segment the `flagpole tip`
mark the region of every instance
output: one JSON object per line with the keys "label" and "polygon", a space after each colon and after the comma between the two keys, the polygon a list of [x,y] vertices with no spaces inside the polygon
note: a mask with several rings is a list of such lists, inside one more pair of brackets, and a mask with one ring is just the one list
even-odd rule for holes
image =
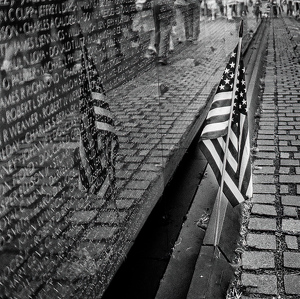
{"label": "flagpole tip", "polygon": [[239,38],[242,38],[243,36],[243,18],[240,23],[239,34]]}

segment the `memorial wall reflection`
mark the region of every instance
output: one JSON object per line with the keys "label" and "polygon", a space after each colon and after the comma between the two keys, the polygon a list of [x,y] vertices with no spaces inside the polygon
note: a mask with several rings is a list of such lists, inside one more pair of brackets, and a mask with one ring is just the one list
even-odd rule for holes
{"label": "memorial wall reflection", "polygon": [[[0,196],[0,298],[94,298],[102,294],[127,249],[129,240],[122,228],[123,223],[138,231],[140,224],[131,223],[125,212],[117,206],[123,181],[116,179],[116,170],[120,171],[120,178],[128,179],[126,170],[122,171],[123,159],[138,161],[139,157],[133,147],[133,143],[138,133],[134,118],[148,124],[144,148],[140,147],[141,151],[148,152],[154,147],[154,135],[160,136],[160,105],[157,93],[158,82],[143,92],[148,93],[149,102],[133,107],[130,98],[124,96],[125,101],[115,101],[113,92],[134,78],[136,86],[145,83],[140,76],[146,69],[155,81],[160,75],[153,56],[154,32],[152,1],[147,1],[141,10],[137,9],[136,0],[0,0]],[[165,0],[166,9],[156,13],[156,18],[171,24],[171,0]],[[118,117],[124,106],[131,115],[127,125],[129,132],[122,132],[118,125],[130,115]],[[159,147],[148,169],[157,169],[161,163],[163,146]],[[118,156],[118,145],[122,138],[123,149],[131,157]],[[148,108],[151,119],[142,119],[141,106]],[[168,111],[178,113],[175,102],[173,109],[170,99]],[[127,87],[118,94],[131,93],[131,87]],[[126,209],[127,202],[121,204]],[[161,30],[161,39],[165,35]]]}
{"label": "memorial wall reflection", "polygon": [[[136,9],[134,0],[105,1],[21,0],[22,1],[6,0],[0,2],[0,51],[1,55],[0,142],[0,290],[1,298],[30,298],[36,296],[42,298],[67,298],[72,294],[94,297],[103,282],[107,279],[109,267],[101,266],[102,262],[109,264],[110,248],[103,251],[102,236],[82,239],[82,231],[91,228],[95,223],[102,224],[100,214],[103,209],[113,223],[115,217],[114,208],[106,209],[106,204],[116,192],[112,190],[114,170],[107,174],[110,178],[106,184],[111,184],[110,191],[102,198],[95,192],[88,192],[80,178],[79,162],[76,161],[75,152],[80,146],[80,140],[85,138],[82,134],[80,108],[80,103],[84,81],[89,79],[88,70],[82,78],[82,55],[86,46],[88,52],[83,63],[91,56],[99,74],[97,83],[107,91],[119,86],[144,70],[153,61],[144,58],[144,51],[149,35],[145,33],[138,36],[131,28]],[[99,160],[95,165],[102,165],[102,171],[109,162],[103,161],[115,150],[112,146],[99,154]],[[103,97],[100,108],[109,111],[110,100]],[[98,137],[98,147],[101,142],[112,143],[108,135]],[[104,95],[104,90],[96,90],[100,96]],[[62,280],[67,280],[70,284],[62,284]]]}

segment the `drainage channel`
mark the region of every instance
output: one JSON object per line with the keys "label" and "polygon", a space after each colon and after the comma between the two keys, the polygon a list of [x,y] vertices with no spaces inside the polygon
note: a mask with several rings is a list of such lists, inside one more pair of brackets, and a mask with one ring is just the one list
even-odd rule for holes
{"label": "drainage channel", "polygon": [[138,236],[125,261],[119,270],[102,298],[107,299],[119,298],[126,299],[154,299],[158,286],[168,264],[172,250],[193,199],[199,183],[205,171],[206,166],[206,162],[201,155],[195,141],[190,147],[184,157],[175,173],[173,178],[166,188],[162,197],[152,212]]}
{"label": "drainage channel", "polygon": [[[207,190],[208,186],[202,178],[213,177],[212,173],[207,174],[207,163],[197,145],[198,135],[186,153],[175,173],[172,181],[168,184],[162,197],[150,215],[130,251],[125,261],[118,271],[102,298],[103,299],[113,299],[117,298],[128,299],[132,299],[175,298],[169,296],[165,297],[164,291],[158,292],[161,281],[166,272],[173,251],[179,243],[180,233],[188,215],[189,210],[195,199],[200,196],[205,197],[207,193],[212,193],[216,191]],[[249,46],[244,59],[250,66],[248,70],[248,82],[250,82],[250,94],[248,97],[253,97],[249,119],[254,123],[254,115],[257,105],[257,82],[259,81],[261,60],[263,55],[263,50],[260,45],[267,22],[263,22],[258,32]],[[170,275],[173,281],[166,289],[176,291],[176,286],[171,285],[175,282],[174,274],[180,280],[186,280],[180,288],[183,294],[177,294],[176,298],[181,298],[185,298],[188,291],[190,281],[193,275],[195,258],[192,258],[193,262],[189,263],[184,270],[185,274],[172,273],[172,269]],[[195,250],[199,252],[201,245],[201,238],[204,237],[205,230],[200,227],[203,230],[200,233],[198,243]],[[212,202],[207,202],[203,204],[212,208]],[[202,212],[206,209],[202,204]],[[198,218],[200,219],[201,210]]]}

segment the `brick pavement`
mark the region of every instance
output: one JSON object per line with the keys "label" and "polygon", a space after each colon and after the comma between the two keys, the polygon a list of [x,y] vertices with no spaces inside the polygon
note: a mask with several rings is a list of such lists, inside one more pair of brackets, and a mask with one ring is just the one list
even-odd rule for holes
{"label": "brick pavement", "polygon": [[240,280],[238,284],[243,294],[242,298],[300,298],[300,250],[299,246],[300,224],[300,208],[299,135],[300,64],[298,63],[299,53],[295,45],[295,33],[299,37],[300,23],[288,18],[271,19],[270,29],[267,36],[268,40],[264,84],[260,109],[261,112],[256,141],[257,151],[254,157],[254,194],[252,203],[246,206],[242,234],[244,238],[244,250],[241,257]]}

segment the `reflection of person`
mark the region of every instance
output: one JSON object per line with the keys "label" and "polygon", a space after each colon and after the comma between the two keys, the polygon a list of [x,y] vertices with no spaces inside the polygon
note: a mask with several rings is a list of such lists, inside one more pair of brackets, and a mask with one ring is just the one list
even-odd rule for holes
{"label": "reflection of person", "polygon": [[169,50],[173,21],[173,11],[174,5],[173,0],[136,0],[136,8],[138,12],[133,22],[133,30],[141,32],[150,32],[150,40],[148,48],[145,55],[147,57],[158,55],[158,62],[162,65],[167,64],[167,54]]}
{"label": "reflection of person", "polygon": [[14,47],[13,42],[8,42],[5,49],[5,53],[1,68],[1,70],[6,71],[6,72],[10,70],[13,56],[14,56],[15,52],[15,51]]}
{"label": "reflection of person", "polygon": [[188,39],[194,41],[195,43],[198,39],[200,31],[200,1],[198,0],[189,0],[190,3],[188,7],[188,15],[189,13],[188,20],[188,31],[189,29],[188,35]]}
{"label": "reflection of person", "polygon": [[155,29],[154,18],[152,8],[150,4],[151,4],[149,0],[136,0],[136,6],[137,12],[133,20],[133,26],[132,30],[139,33],[140,34],[144,32],[149,32],[150,34],[150,39],[148,47],[145,54],[145,57],[149,58],[157,54],[157,51],[155,45]]}
{"label": "reflection of person", "polygon": [[292,1],[288,1],[287,6],[287,16],[291,17],[293,13],[293,5]]}
{"label": "reflection of person", "polygon": [[273,15],[276,19],[277,17],[277,5],[276,1],[272,1],[272,5]]}
{"label": "reflection of person", "polygon": [[[7,72],[11,70],[13,57],[21,50],[16,47],[16,42],[20,42],[20,44],[25,41],[24,26],[25,21],[17,19],[14,14],[15,14],[18,7],[18,5],[15,1],[11,4],[7,4],[1,8],[4,14],[2,15],[10,15],[10,18],[4,19],[1,20],[1,24],[2,28],[9,27],[17,29],[11,33],[10,39],[5,41],[5,52],[2,63],[1,68],[2,71]],[[32,19],[28,18],[26,21],[32,24]],[[23,4],[21,8],[26,9]]]}
{"label": "reflection of person", "polygon": [[[119,26],[115,25],[117,30],[114,36],[115,51],[116,49],[115,56],[118,57],[123,57],[124,55],[122,51],[121,39],[123,32],[122,32],[123,30],[122,26]],[[118,24],[122,23],[121,16],[122,15],[118,14],[118,11],[121,11],[121,7],[122,7],[119,3],[115,3],[113,7],[114,11],[114,17],[113,15],[114,24]]]}
{"label": "reflection of person", "polygon": [[222,0],[216,0],[218,7],[219,12],[220,10],[220,15],[223,16],[224,16],[225,12],[225,10],[224,5]]}
{"label": "reflection of person", "polygon": [[178,0],[173,4],[175,4],[176,12],[176,18],[179,22],[180,19],[183,19],[185,34],[185,40],[197,43],[196,42],[198,39],[200,31],[200,1],[198,0]]}
{"label": "reflection of person", "polygon": [[122,27],[123,25],[122,44],[127,42],[131,44],[131,47],[137,47],[139,44],[139,36],[137,32],[133,31],[133,21],[134,17],[136,14],[136,7],[135,0],[127,0],[124,2],[123,0],[122,7],[122,13],[121,11],[122,17]]}
{"label": "reflection of person", "polygon": [[253,8],[253,12],[256,19],[256,21],[257,23],[260,16],[261,16],[261,12],[260,8],[262,4],[261,4],[260,0],[257,0],[254,5]]}
{"label": "reflection of person", "polygon": [[[2,7],[2,11],[10,11],[10,18],[1,21],[1,25],[4,27],[7,26],[15,29],[10,36],[9,40],[5,40],[5,49],[2,62],[0,63],[1,75],[1,79],[6,78],[9,82],[11,79],[12,73],[18,73],[19,82],[21,83],[31,81],[33,80],[35,76],[31,66],[24,60],[24,55],[29,53],[29,49],[27,44],[25,43],[27,34],[26,29],[33,27],[33,24],[37,18],[36,12],[32,14],[26,19],[21,19],[16,17],[18,8],[22,8],[25,11],[28,7],[27,3],[18,4],[16,0],[9,5]],[[42,79],[46,80],[45,75]],[[26,27],[25,24],[30,24]],[[43,50],[43,47],[40,48]]]}
{"label": "reflection of person", "polygon": [[[83,14],[83,20],[79,23],[85,36],[89,36],[93,28],[97,28],[99,26],[107,29],[107,31],[114,30],[114,34],[110,36],[101,38],[100,36],[97,43],[100,48],[101,56],[100,60],[104,62],[108,61],[113,56],[117,57],[122,58],[124,55],[122,51],[121,39],[123,34],[123,29],[121,25],[120,27],[122,15],[120,12],[122,11],[122,7],[120,3],[116,1],[108,1],[103,7],[102,5],[98,6],[99,11],[96,12],[97,16],[97,20],[92,16],[95,12],[96,7],[94,2],[89,0],[90,1],[83,1],[84,3],[78,11]],[[108,46],[111,44],[113,47]],[[76,18],[80,20],[80,17]],[[73,1],[75,0],[68,0]]]}
{"label": "reflection of person", "polygon": [[162,65],[168,64],[167,55],[169,50],[170,38],[172,29],[174,14],[174,0],[153,0],[153,10],[155,26],[155,42],[158,52],[158,63]]}
{"label": "reflection of person", "polygon": [[295,2],[294,5],[295,9],[295,13],[294,14],[295,18],[299,20],[300,14],[300,3],[299,2]]}
{"label": "reflection of person", "polygon": [[277,5],[278,13],[280,16],[282,12],[282,7],[283,9],[282,4],[282,0],[278,0],[280,1],[277,1]]}
{"label": "reflection of person", "polygon": [[233,17],[235,14],[235,1],[233,0],[227,0],[226,6],[227,20],[229,21],[233,21]]}
{"label": "reflection of person", "polygon": [[211,19],[214,20],[215,20],[217,11],[218,9],[218,5],[216,1],[217,0],[209,0],[205,1],[207,2],[207,7],[209,11],[210,9],[211,13]]}

